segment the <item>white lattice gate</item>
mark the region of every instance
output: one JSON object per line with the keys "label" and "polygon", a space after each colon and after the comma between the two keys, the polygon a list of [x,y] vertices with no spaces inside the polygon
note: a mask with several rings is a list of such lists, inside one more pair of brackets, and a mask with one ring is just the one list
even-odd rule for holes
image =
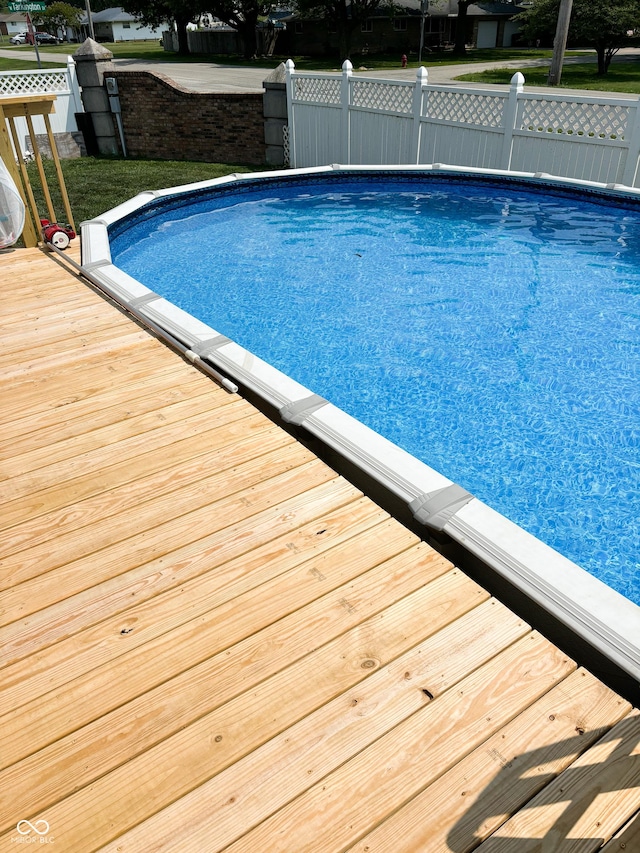
{"label": "white lattice gate", "polygon": [[[51,126],[53,133],[74,132],[78,130],[75,113],[84,112],[76,75],[75,63],[69,56],[65,68],[4,72],[0,73],[0,97],[42,94],[56,94],[55,111],[50,117]],[[23,153],[30,149],[27,126],[24,119],[16,119],[16,126]],[[45,133],[45,128],[41,117],[35,116],[33,120],[35,132],[39,134]]]}
{"label": "white lattice gate", "polygon": [[547,173],[563,177],[633,186],[639,186],[640,112],[638,99],[617,99],[595,96],[570,99],[562,95],[525,93],[522,73],[515,74],[508,90],[497,87],[485,89],[429,85],[426,68],[418,69],[415,83],[354,77],[350,62],[344,63],[342,75],[297,73],[291,59],[286,63],[287,75],[289,164],[293,167],[313,167],[336,163],[358,165],[412,165],[436,163],[471,167]]}

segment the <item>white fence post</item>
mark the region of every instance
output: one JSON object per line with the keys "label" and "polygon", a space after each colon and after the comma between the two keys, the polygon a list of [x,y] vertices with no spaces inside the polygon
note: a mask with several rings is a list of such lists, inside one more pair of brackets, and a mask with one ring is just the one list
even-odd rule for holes
{"label": "white fence post", "polygon": [[428,82],[428,74],[427,70],[424,66],[420,66],[417,70],[413,96],[413,126],[412,151],[414,155],[414,163],[419,164],[421,140],[423,88]]}
{"label": "white fence post", "polygon": [[636,103],[634,121],[630,128],[631,122],[627,122],[627,130],[630,134],[628,142],[627,158],[623,175],[622,183],[627,186],[633,187],[635,182],[638,168],[638,162],[640,155],[640,98]]}
{"label": "white fence post", "polygon": [[84,112],[76,71],[76,66],[75,62],[71,56],[67,56],[67,77],[73,105],[74,113],[79,113]]}
{"label": "white fence post", "polygon": [[293,60],[289,59],[285,62],[287,105],[287,113],[289,148],[289,164],[291,168],[297,168],[296,155],[296,139],[295,120],[293,102],[293,81],[292,77],[295,70],[295,66]]}
{"label": "white fence post", "polygon": [[341,94],[341,101],[342,113],[341,130],[342,142],[341,146],[342,156],[342,164],[347,165],[351,163],[350,149],[350,81],[352,73],[352,64],[347,58],[342,65]]}
{"label": "white fence post", "polygon": [[525,79],[521,72],[517,72],[511,77],[509,95],[503,111],[503,129],[504,133],[500,161],[500,168],[507,170],[511,170],[511,165],[513,138],[513,133],[516,128],[518,109],[519,96],[522,95]]}

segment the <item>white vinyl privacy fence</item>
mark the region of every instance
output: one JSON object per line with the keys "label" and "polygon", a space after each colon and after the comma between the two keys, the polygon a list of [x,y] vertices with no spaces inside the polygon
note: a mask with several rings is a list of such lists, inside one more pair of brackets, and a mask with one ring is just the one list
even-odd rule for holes
{"label": "white vinyl privacy fence", "polygon": [[440,163],[449,165],[528,172],[541,172],[569,178],[630,186],[639,186],[638,163],[640,148],[640,111],[638,98],[580,97],[557,93],[525,93],[523,74],[515,73],[509,89],[430,85],[426,68],[419,68],[414,82],[380,80],[353,75],[351,62],[345,61],[341,75],[328,73],[298,73],[291,59],[286,63],[287,83],[289,164],[294,168],[339,164],[350,165],[415,165]]}
{"label": "white vinyl privacy fence", "polygon": [[[83,111],[80,90],[77,80],[75,63],[72,58],[68,57],[66,66],[59,68],[4,72],[0,73],[0,99],[11,96],[16,97],[52,93],[56,95],[55,112],[49,116],[53,133],[74,132],[78,130],[75,114]],[[26,119],[17,117],[15,121],[22,152],[31,150]],[[46,130],[41,116],[33,116],[35,134],[44,134]]]}

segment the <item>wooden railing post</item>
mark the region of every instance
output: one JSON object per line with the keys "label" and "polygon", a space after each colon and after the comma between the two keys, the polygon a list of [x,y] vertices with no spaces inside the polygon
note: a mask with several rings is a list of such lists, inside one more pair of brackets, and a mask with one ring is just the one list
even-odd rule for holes
{"label": "wooden railing post", "polygon": [[27,113],[26,120],[32,149],[39,175],[47,209],[49,221],[53,222],[57,221],[52,199],[50,193],[42,159],[38,145],[31,115]]}
{"label": "wooden railing post", "polygon": [[[22,236],[26,247],[37,247],[39,236],[39,228],[37,232],[32,219],[33,215],[28,204],[27,199],[18,170],[10,138],[2,102],[0,102],[0,156],[7,168],[18,190],[25,207],[25,219]],[[35,224],[39,227],[39,221]]]}
{"label": "wooden railing post", "polygon": [[16,130],[15,119],[25,118],[42,186],[42,190],[50,222],[56,222],[56,217],[38,144],[33,123],[33,116],[42,116],[44,121],[54,163],[61,197],[68,223],[73,227],[73,221],[68,197],[54,136],[49,120],[49,114],[53,112],[56,94],[12,96],[0,99],[0,155],[5,163],[26,207],[25,224],[22,235],[23,241],[27,247],[37,246],[41,238],[41,230],[40,217]]}
{"label": "wooden railing post", "polygon": [[66,221],[72,228],[75,232],[75,226],[72,213],[60,160],[54,135],[50,123],[49,117],[46,113],[43,117],[53,160],[56,172],[61,199],[65,211]]}

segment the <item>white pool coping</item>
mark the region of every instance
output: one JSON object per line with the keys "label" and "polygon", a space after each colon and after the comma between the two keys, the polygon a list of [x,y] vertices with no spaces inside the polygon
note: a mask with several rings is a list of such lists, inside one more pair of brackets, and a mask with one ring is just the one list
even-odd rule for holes
{"label": "white pool coping", "polygon": [[547,184],[604,190],[615,196],[640,198],[640,192],[617,184],[609,185],[555,178],[546,174],[463,168],[435,164],[431,166],[363,167],[335,166],[231,175],[209,181],[141,194],[93,220],[82,223],[82,268],[87,277],[122,305],[182,343],[193,361],[204,361],[242,385],[279,412],[284,421],[300,426],[369,476],[410,508],[414,518],[432,531],[441,531],[467,550],[638,683],[640,679],[640,607],[611,588],[421,461],[226,337],[136,281],[112,263],[107,227],[152,201],[175,194],[258,179],[342,172],[436,172],[518,178]]}

